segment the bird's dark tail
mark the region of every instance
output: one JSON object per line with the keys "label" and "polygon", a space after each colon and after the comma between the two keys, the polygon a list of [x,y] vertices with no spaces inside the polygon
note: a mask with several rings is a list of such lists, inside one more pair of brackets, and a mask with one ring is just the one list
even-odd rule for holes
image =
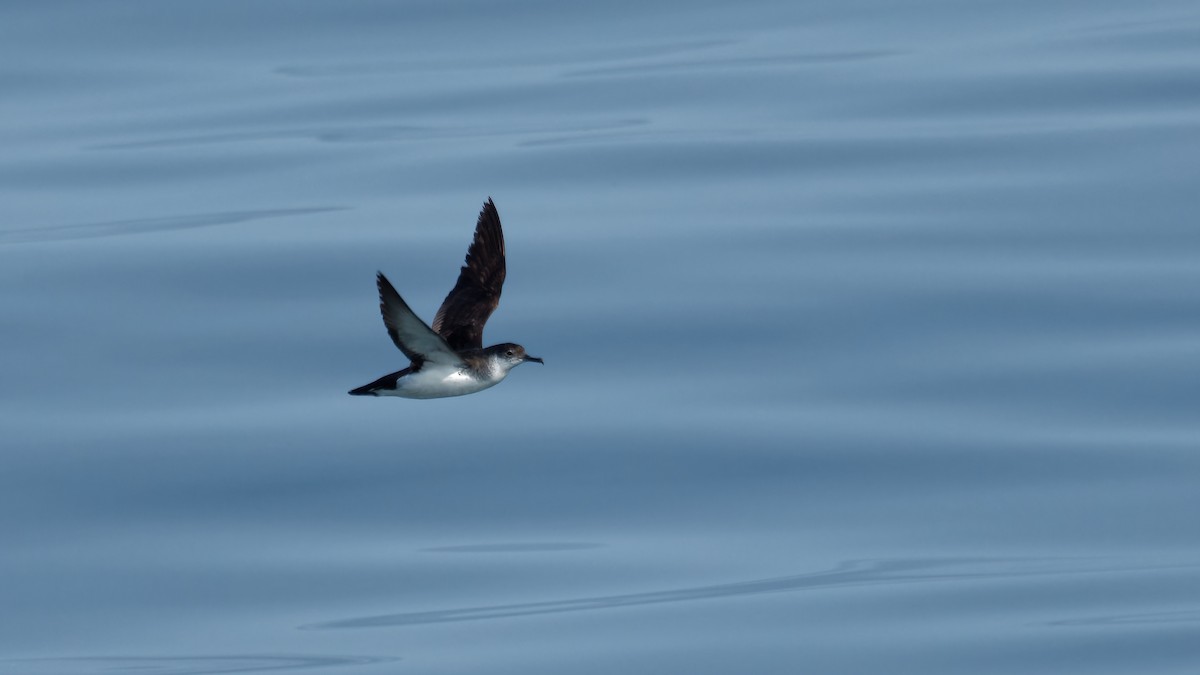
{"label": "bird's dark tail", "polygon": [[411,371],[411,367],[384,376],[370,383],[349,391],[349,395],[370,396],[379,396],[388,391],[395,390],[397,381],[402,377]]}

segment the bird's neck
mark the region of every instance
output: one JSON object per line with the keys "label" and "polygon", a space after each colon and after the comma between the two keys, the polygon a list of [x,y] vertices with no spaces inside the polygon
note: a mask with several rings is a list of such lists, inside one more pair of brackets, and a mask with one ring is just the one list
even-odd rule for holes
{"label": "bird's neck", "polygon": [[511,367],[507,360],[497,354],[479,354],[478,356],[466,359],[470,367],[482,378],[497,381],[504,378],[507,374]]}
{"label": "bird's neck", "polygon": [[508,360],[497,354],[491,355],[487,358],[487,367],[491,377],[498,379],[502,379],[513,366]]}

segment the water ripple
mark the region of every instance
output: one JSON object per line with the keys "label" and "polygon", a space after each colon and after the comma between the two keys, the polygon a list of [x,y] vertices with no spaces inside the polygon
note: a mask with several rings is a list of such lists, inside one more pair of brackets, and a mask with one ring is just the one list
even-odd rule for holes
{"label": "water ripple", "polygon": [[1103,572],[1123,572],[1164,567],[1106,567],[1080,560],[955,558],[938,559],[857,560],[843,562],[829,570],[806,574],[686,588],[547,601],[399,613],[359,617],[300,626],[305,630],[387,627],[508,618],[557,613],[609,609],[621,607],[692,601],[726,597],[856,585],[937,582]]}
{"label": "water ripple", "polygon": [[578,46],[570,53],[511,55],[501,59],[493,59],[482,65],[477,60],[446,58],[434,60],[381,61],[332,64],[300,64],[282,65],[272,69],[276,75],[293,78],[339,78],[392,76],[441,70],[455,70],[492,69],[535,66],[545,64],[603,63],[634,58],[647,58],[668,56],[729,46],[738,42],[731,39],[702,39],[639,45],[620,45],[589,49]]}
{"label": "water ripple", "polygon": [[1113,626],[1196,623],[1200,622],[1200,609],[1156,612],[1136,613],[1110,616],[1088,617],[1049,622],[1048,625],[1055,626],[1081,627],[1088,626]]}
{"label": "water ripple", "polygon": [[574,551],[601,548],[604,544],[580,542],[528,542],[526,543],[489,544],[446,546],[421,549],[426,552],[459,553],[517,553]]}
{"label": "water ripple", "polygon": [[135,671],[149,675],[206,675],[307,670],[323,668],[341,668],[395,662],[397,658],[290,655],[220,655],[212,656],[98,656],[33,659],[12,659],[0,660],[0,672],[27,675],[47,674],[66,675]]}
{"label": "water ripple", "polygon": [[611,66],[575,70],[564,73],[564,77],[593,77],[600,76],[661,74],[700,71],[709,73],[726,69],[809,66],[873,60],[897,56],[903,53],[895,50],[858,50],[854,51],[775,55],[713,59],[703,59],[665,63],[646,63]]}
{"label": "water ripple", "polygon": [[148,150],[267,141],[288,141],[299,140],[330,144],[401,142],[429,142],[441,140],[459,140],[548,133],[587,136],[605,132],[613,133],[648,125],[647,118],[623,118],[585,123],[553,126],[539,125],[520,125],[463,127],[444,127],[401,125],[353,125],[283,129],[236,131],[159,137],[141,140],[113,142],[89,145],[86,149],[96,151],[109,151]]}
{"label": "water ripple", "polygon": [[348,210],[349,207],[326,206],[320,207],[233,211],[150,218],[130,219],[45,227],[31,227],[0,231],[0,244],[73,240],[187,229],[239,223],[253,220]]}

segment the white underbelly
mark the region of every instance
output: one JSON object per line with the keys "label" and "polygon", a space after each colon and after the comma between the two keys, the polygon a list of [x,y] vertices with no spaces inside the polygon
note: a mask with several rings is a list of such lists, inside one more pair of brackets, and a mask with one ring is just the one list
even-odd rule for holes
{"label": "white underbelly", "polygon": [[459,396],[474,393],[493,386],[503,379],[503,375],[493,379],[478,379],[459,369],[439,368],[427,367],[419,371],[398,379],[396,389],[379,393],[408,398],[422,399]]}

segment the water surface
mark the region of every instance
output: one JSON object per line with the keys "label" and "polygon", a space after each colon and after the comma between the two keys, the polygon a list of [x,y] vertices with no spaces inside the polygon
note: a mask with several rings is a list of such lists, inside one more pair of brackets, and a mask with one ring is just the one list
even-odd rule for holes
{"label": "water surface", "polygon": [[[1200,196],[1200,11],[1179,0],[1139,3],[620,2],[613,4],[358,2],[5,3],[0,16],[0,335],[0,539],[0,673],[791,673],[1192,673],[1200,659],[1200,293]],[[492,195],[505,222],[510,277],[486,339],[519,342],[546,361],[477,396],[429,401],[355,398],[344,392],[405,364],[380,325],[372,275],[382,269],[426,320],[452,285],[481,202]]]}

